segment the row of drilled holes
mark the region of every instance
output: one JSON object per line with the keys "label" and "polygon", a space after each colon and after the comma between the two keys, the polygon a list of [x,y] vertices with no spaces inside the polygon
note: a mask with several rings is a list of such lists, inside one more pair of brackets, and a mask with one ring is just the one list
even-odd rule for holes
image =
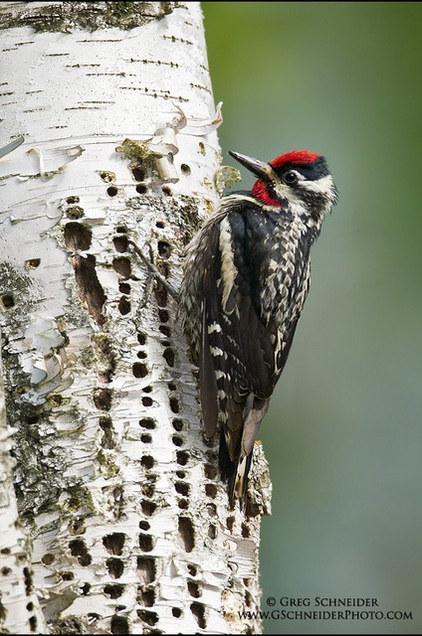
{"label": "row of drilled holes", "polygon": [[[171,368],[174,364],[174,353],[169,340],[171,336],[171,329],[169,325],[169,314],[166,308],[168,299],[167,290],[159,284],[155,290],[160,322],[159,330],[167,338],[161,342],[165,348],[163,356]],[[192,522],[189,517],[180,516],[178,522],[179,537],[186,552],[191,552],[194,547],[194,530]],[[178,497],[178,507],[182,510],[189,508],[189,498],[190,486],[185,480],[186,472],[180,469],[175,472],[178,479],[175,483],[175,489]],[[184,442],[183,437],[179,434],[183,429],[184,424],[182,419],[175,417],[171,422],[176,433],[172,435],[172,441],[175,446],[180,448]],[[190,606],[191,611],[197,620],[198,626],[202,628],[206,628],[205,613],[203,605],[194,601]],[[168,382],[170,410],[176,415],[180,412],[179,398],[175,395],[177,388],[173,382]],[[202,592],[198,583],[188,579],[187,586],[189,594],[195,598],[199,598]],[[176,453],[176,460],[179,466],[186,466],[190,455],[185,451],[179,449]],[[152,469],[155,463],[152,456],[144,456],[141,461],[145,468]],[[155,429],[155,422],[150,418],[145,418],[139,423],[145,428]],[[182,611],[178,608],[172,608],[172,615],[176,618],[182,617]],[[192,565],[188,567],[191,576],[196,576],[196,567]],[[165,253],[165,246],[164,242],[159,252],[162,257],[169,255]],[[144,510],[146,500],[144,500],[141,505]],[[169,272],[164,271],[164,275]]]}
{"label": "row of drilled holes", "polygon": [[[145,170],[139,165],[132,170],[133,177],[138,183],[135,188],[137,193],[142,195],[148,191],[148,187],[145,181]],[[108,186],[106,191],[109,197],[114,197],[118,194],[119,190],[116,185],[113,184]],[[191,169],[189,165],[183,163],[180,167],[181,173],[187,176],[191,174]],[[161,188],[162,192],[167,196],[171,196],[172,192],[168,185],[162,185]],[[100,172],[100,176],[104,182],[109,182],[109,173],[105,172]],[[137,160],[140,165],[140,158]]]}
{"label": "row of drilled holes", "polygon": [[[114,635],[124,635],[130,633],[130,627],[129,622],[126,617],[114,615],[111,620],[111,633]],[[190,603],[190,609],[197,622],[199,628],[204,629],[206,626],[205,613],[205,609],[203,605],[197,602]],[[158,615],[154,612],[146,610],[137,610],[137,614],[140,619],[149,626],[153,627],[159,620]],[[172,616],[178,618],[182,616],[182,611],[176,607],[172,607]],[[156,633],[161,633],[158,630]]]}
{"label": "row of drilled holes", "polygon": [[[167,304],[167,291],[159,285],[156,289],[156,298],[159,309],[160,330],[168,339],[171,335],[171,330],[166,324],[169,320],[169,314],[165,308]],[[186,551],[191,551],[194,546],[194,538],[192,522],[188,517],[179,517],[179,533],[181,537]],[[197,602],[191,604],[191,610],[201,628],[206,627],[204,606]],[[128,633],[128,624],[126,618],[115,616],[112,621],[112,633]],[[154,591],[140,588],[141,600],[146,607],[152,607],[155,601]],[[113,264],[114,269],[125,276],[130,277],[130,265],[121,258],[115,260]],[[143,610],[138,612],[140,618],[149,625],[154,625],[158,619],[156,613]],[[165,348],[163,356],[170,367],[174,365],[174,352],[168,341],[162,341]],[[144,551],[152,551],[153,545],[151,536],[146,534],[140,534],[140,548]],[[134,363],[133,368],[134,376],[140,378],[146,377],[148,371],[145,363]],[[144,499],[141,503],[142,512],[147,516],[152,515],[156,508],[156,503]],[[145,572],[150,572],[154,569],[145,565],[153,563],[153,559],[139,557],[137,566]],[[151,455],[144,455],[141,459],[141,465],[147,470],[151,470],[156,462]],[[188,590],[191,596],[198,598],[201,593],[198,583],[194,581],[188,581]],[[176,492],[184,497],[189,495],[189,485],[180,481],[175,484]],[[158,243],[158,253],[164,258],[170,254],[169,245],[163,241]],[[151,430],[155,428],[155,421],[151,418],[143,418],[140,422],[141,427]],[[114,239],[117,251],[122,252],[127,250],[127,244],[122,237]],[[188,460],[188,454],[184,451],[177,451],[177,462],[181,465],[185,465]],[[179,403],[176,397],[170,395],[170,407],[173,413],[179,413]],[[121,313],[130,313],[130,304],[121,299],[119,306]],[[175,417],[173,421],[173,428],[178,432],[183,429],[183,421]],[[183,437],[174,434],[172,440],[176,446],[183,446]],[[130,294],[130,285],[121,282],[120,291],[125,294]],[[119,190],[114,186],[110,186],[107,191],[110,196],[116,196]],[[142,397],[143,406],[151,406],[153,402],[150,398]],[[181,617],[182,611],[178,608],[172,608],[173,617]],[[142,434],[141,440],[147,443],[152,441],[150,434]],[[149,522],[141,521],[139,526],[144,530],[149,530]],[[137,191],[142,194],[148,190],[143,184],[137,186]],[[185,499],[179,499],[179,507],[184,508],[189,504]],[[140,344],[145,344],[146,338],[143,334],[139,334],[138,340]],[[179,470],[176,475],[182,480],[185,476],[185,472]],[[151,497],[154,493],[154,487],[150,485],[147,494]],[[142,359],[147,357],[145,352],[139,352],[138,357]],[[165,185],[162,190],[166,194],[171,194],[170,190]],[[175,391],[174,383],[169,383],[169,391]],[[154,580],[151,576],[147,576],[145,582],[147,584]],[[143,392],[150,392],[151,387],[145,387]],[[196,572],[196,568],[192,566],[192,572]],[[159,222],[159,228],[165,225]],[[109,559],[109,565],[115,562]],[[214,490],[211,496],[216,496]],[[114,566],[114,573],[118,574]],[[189,166],[185,168],[190,172]]]}
{"label": "row of drilled holes", "polygon": [[[154,494],[156,476],[152,471],[156,460],[150,455],[144,455],[141,459],[141,464],[147,472],[148,481],[144,484],[142,489],[144,497],[141,502],[141,510],[147,518],[154,513],[158,504],[151,500]],[[153,558],[138,557],[138,569],[141,579],[144,578],[144,585],[139,588],[140,600],[145,607],[152,607],[155,601],[154,591],[144,587],[155,578],[151,574],[155,569]],[[151,552],[154,546],[154,539],[148,532],[150,525],[147,520],[141,520],[139,526],[142,531],[139,536],[139,546],[143,552]],[[140,361],[134,363],[132,369],[134,377],[141,379],[148,375],[148,369],[146,364],[147,354],[144,350],[140,350],[137,355]],[[129,259],[123,256],[113,259],[113,267],[119,274],[127,279],[131,276],[131,267]],[[119,289],[123,295],[119,302],[119,310],[122,315],[129,313],[131,309],[130,303],[127,297],[130,293],[130,285],[126,282],[120,282]],[[128,240],[125,234],[125,228],[120,227],[116,229],[119,234],[113,241],[117,252],[122,253],[128,251]],[[125,618],[115,616],[112,622],[112,633],[127,633],[128,626]],[[139,610],[139,618],[152,627],[158,620],[157,613],[146,610]],[[153,406],[153,399],[147,394],[152,392],[152,386],[143,387],[144,394],[141,399],[144,407]],[[155,427],[155,419],[148,417],[143,417],[138,424],[147,431],[152,431]],[[123,573],[122,567],[115,558],[109,562],[116,579]],[[150,432],[143,432],[141,436],[142,443],[152,443],[152,437]],[[146,346],[146,334],[138,333],[138,343],[142,346]],[[162,242],[158,247],[161,256],[167,249],[167,245]],[[168,357],[166,349],[163,356],[170,365],[174,360]],[[169,319],[168,314],[161,312],[160,319]],[[174,405],[174,409],[178,411],[178,405]],[[160,226],[164,227],[163,222],[158,222]]]}
{"label": "row of drilled holes", "polygon": [[[151,557],[144,557],[140,556],[137,560],[137,568],[140,585],[138,589],[138,602],[146,607],[153,607],[155,600],[155,593],[151,585],[156,579],[156,572],[155,559]],[[112,555],[106,561],[106,565],[111,577],[117,579],[122,576],[124,569],[123,561],[118,557],[122,555],[126,536],[122,533],[114,533],[103,537],[103,543],[108,553]],[[90,561],[87,557],[88,552],[84,539],[78,538],[70,543],[71,554],[77,558],[81,565],[89,565]],[[204,607],[199,602],[194,602],[189,606],[200,627],[206,627]],[[117,584],[107,584],[104,588],[104,593],[115,601],[124,593],[125,585]],[[138,616],[149,625],[154,625],[158,620],[158,615],[154,612],[147,610],[138,610]],[[195,581],[190,579],[187,583],[188,592],[194,598],[199,598],[201,594],[200,585]],[[112,620],[112,633],[119,633],[124,623],[124,618],[115,616]],[[61,580],[73,580],[73,572],[61,572]],[[88,582],[81,586],[82,595],[88,595],[91,587]],[[197,572],[196,566],[188,564],[188,571],[191,577],[196,576]],[[175,606],[172,610],[172,615],[176,618],[182,617],[182,611]],[[51,564],[53,557],[49,559],[46,555],[42,562]],[[145,522],[140,521],[140,527],[145,529]]]}

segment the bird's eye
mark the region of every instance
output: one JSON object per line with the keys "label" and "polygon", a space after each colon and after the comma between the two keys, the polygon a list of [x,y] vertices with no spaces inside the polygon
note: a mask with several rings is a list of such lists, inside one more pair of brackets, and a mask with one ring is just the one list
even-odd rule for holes
{"label": "bird's eye", "polygon": [[298,179],[298,176],[296,172],[294,171],[288,171],[290,172],[286,172],[284,176],[284,180],[286,184],[291,185],[297,183]]}

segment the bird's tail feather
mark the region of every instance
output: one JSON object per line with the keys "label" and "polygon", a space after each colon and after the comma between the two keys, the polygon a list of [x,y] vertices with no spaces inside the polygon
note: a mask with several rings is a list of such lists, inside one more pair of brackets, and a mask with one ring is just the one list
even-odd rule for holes
{"label": "bird's tail feather", "polygon": [[252,458],[253,449],[248,455],[231,460],[227,447],[224,432],[221,431],[219,454],[219,463],[220,473],[222,481],[227,482],[229,505],[233,510],[235,503],[238,498],[240,507],[242,510]]}

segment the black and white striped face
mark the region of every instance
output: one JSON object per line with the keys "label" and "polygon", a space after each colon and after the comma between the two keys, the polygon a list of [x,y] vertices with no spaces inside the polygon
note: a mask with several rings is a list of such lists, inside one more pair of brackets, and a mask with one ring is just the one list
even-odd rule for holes
{"label": "black and white striped face", "polygon": [[271,162],[275,177],[274,180],[270,180],[268,185],[270,190],[272,189],[275,199],[281,199],[285,198],[294,203],[302,202],[307,208],[319,209],[326,214],[337,201],[337,191],[327,165],[325,158],[319,155],[317,158],[310,162],[302,164],[295,162],[286,162],[278,167]]}
{"label": "black and white striped face", "polygon": [[337,201],[337,191],[325,159],[323,156],[307,151],[293,151],[278,157],[269,163],[265,163],[230,151],[230,154],[251,171],[259,177],[252,189],[253,196],[267,206],[284,209],[288,206],[292,212],[300,216],[307,216],[315,222],[323,219]]}

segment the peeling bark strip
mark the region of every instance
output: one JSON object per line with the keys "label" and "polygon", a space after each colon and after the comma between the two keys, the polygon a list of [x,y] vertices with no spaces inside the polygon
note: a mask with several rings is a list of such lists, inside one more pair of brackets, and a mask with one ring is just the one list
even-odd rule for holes
{"label": "peeling bark strip", "polygon": [[[213,103],[199,3],[1,2],[0,11],[2,73],[0,97],[0,205],[0,325],[2,329],[9,429],[0,429],[6,475],[1,485],[0,570],[0,628],[16,633],[258,633],[260,621],[240,619],[239,612],[259,607],[258,556],[260,515],[269,511],[270,483],[261,447],[256,447],[249,517],[228,509],[225,489],[218,478],[217,449],[204,444],[195,373],[176,316],[177,304],[161,281],[154,280],[134,244],[177,290],[184,246],[216,203],[222,180],[213,181],[221,159],[216,131],[222,116]],[[16,508],[10,477],[12,473],[28,554],[24,553],[22,536],[15,531]],[[8,456],[12,429],[16,464]]]}

